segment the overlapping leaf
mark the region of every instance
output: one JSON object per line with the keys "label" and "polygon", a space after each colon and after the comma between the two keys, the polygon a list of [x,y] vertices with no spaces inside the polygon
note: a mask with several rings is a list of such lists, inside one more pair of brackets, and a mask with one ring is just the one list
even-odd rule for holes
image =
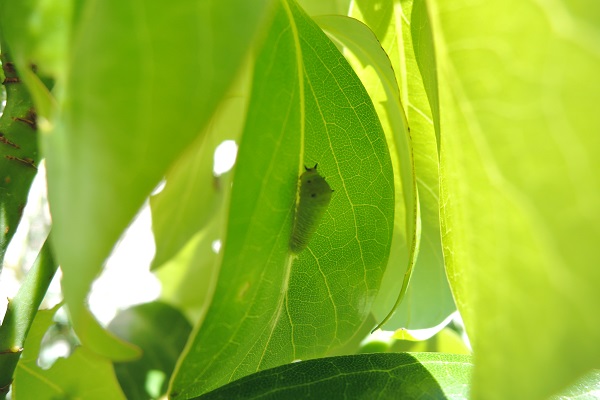
{"label": "overlapping leaf", "polygon": [[454,355],[429,353],[393,353],[391,354],[369,354],[304,361],[260,372],[234,382],[198,398],[204,400],[253,398],[258,399],[310,398],[345,399],[419,399],[428,398],[443,399],[450,398],[461,399],[469,397],[469,379],[472,368],[471,357]]}
{"label": "overlapping leaf", "polygon": [[[198,395],[242,376],[300,358],[316,357],[340,346],[349,340],[367,317],[386,265],[392,232],[394,202],[392,169],[384,136],[369,98],[344,58],[316,25],[292,2],[282,2],[270,30],[264,47],[257,57],[252,96],[235,172],[222,265],[213,301],[202,326],[193,339],[171,387],[173,398]],[[325,216],[307,248],[297,256],[290,254],[289,243],[294,215],[298,177],[305,165],[315,165],[335,191]]]}
{"label": "overlapping leaf", "polygon": [[546,398],[598,364],[600,358],[598,312],[600,308],[600,254],[597,250],[600,233],[600,179],[600,159],[596,154],[600,144],[600,116],[595,107],[600,84],[600,2],[582,1],[578,6],[534,1],[488,1],[484,4],[462,1],[431,1],[440,81],[442,210],[444,252],[451,284],[475,352],[473,398],[499,399],[514,398],[541,399]]}
{"label": "overlapping leaf", "polygon": [[[375,4],[367,1],[357,1],[353,15],[365,22],[378,38],[393,67],[393,81],[379,73],[384,86],[399,85],[398,98],[390,96],[391,89],[371,95],[381,104],[380,115],[385,112],[391,122],[398,111],[391,109],[396,101],[403,105],[410,133],[407,145],[398,145],[399,172],[402,176],[402,192],[405,198],[413,197],[411,201],[405,200],[406,208],[405,221],[397,218],[397,239],[393,249],[380,298],[373,312],[381,319],[388,313],[405,281],[405,273],[412,274],[410,285],[395,314],[385,328],[426,329],[441,325],[455,309],[449,286],[445,274],[441,243],[439,215],[438,164],[436,133],[439,125],[437,104],[435,64],[431,54],[432,43],[427,13],[423,2],[403,1],[390,0]],[[383,50],[365,33],[360,43],[373,55]],[[414,233],[419,235],[419,246],[412,250]],[[348,27],[349,32],[356,36],[359,29]],[[414,181],[407,179],[406,175],[413,176]],[[411,268],[414,261],[414,272],[406,269]],[[414,207],[418,203],[418,216]],[[397,139],[400,133],[394,129]],[[401,144],[401,135],[397,142]],[[407,168],[413,169],[409,174]]]}
{"label": "overlapping leaf", "polygon": [[156,2],[122,2],[116,1],[84,2],[77,10],[67,77],[53,129],[44,142],[48,168],[49,197],[53,219],[56,254],[63,269],[63,289],[74,323],[83,342],[89,345],[96,343],[95,352],[111,352],[89,332],[98,332],[82,307],[87,291],[114,243],[152,189],[164,175],[169,166],[200,133],[234,77],[258,30],[270,14],[269,1],[251,2],[232,0],[223,2],[187,0],[168,7]]}

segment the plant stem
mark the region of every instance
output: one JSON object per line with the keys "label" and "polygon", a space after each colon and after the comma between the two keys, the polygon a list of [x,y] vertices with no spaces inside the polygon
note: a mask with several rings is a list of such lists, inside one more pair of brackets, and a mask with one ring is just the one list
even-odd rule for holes
{"label": "plant stem", "polygon": [[24,347],[25,340],[40,305],[55,274],[58,266],[54,260],[51,248],[50,238],[47,238],[34,264],[14,298],[10,300],[3,322],[0,326],[0,399],[5,399],[13,379],[14,372]]}

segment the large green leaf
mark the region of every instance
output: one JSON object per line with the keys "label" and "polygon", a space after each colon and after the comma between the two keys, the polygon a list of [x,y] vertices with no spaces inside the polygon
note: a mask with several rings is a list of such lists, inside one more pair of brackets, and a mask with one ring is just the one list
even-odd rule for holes
{"label": "large green leaf", "polygon": [[[465,399],[469,397],[473,365],[471,356],[436,353],[412,353],[370,354],[319,359],[295,363],[259,372],[240,379],[197,398],[204,400],[264,399],[313,398],[341,399],[345,400],[372,399]],[[577,399],[597,399],[600,392],[600,371],[594,370],[580,379],[573,385],[550,399],[562,400]]]}
{"label": "large green leaf", "polygon": [[473,379],[473,398],[500,399],[514,398],[545,399],[595,366],[600,358],[600,325],[597,317],[600,306],[600,254],[597,249],[600,235],[600,158],[596,155],[600,145],[600,114],[597,110],[600,75],[600,3],[594,0],[572,3],[492,0],[482,3],[461,1],[430,1],[440,84],[441,135],[442,213],[444,250],[450,281],[473,346],[476,366]]}
{"label": "large green leaf", "polygon": [[[344,58],[316,25],[292,2],[282,1],[263,47],[257,58],[247,123],[241,142],[234,178],[228,226],[223,249],[223,261],[213,301],[202,326],[192,339],[171,388],[171,397],[187,397],[201,394],[242,376],[300,358],[316,357],[342,345],[350,339],[368,316],[371,303],[377,292],[388,257],[393,226],[394,196],[392,169],[385,138],[370,99]],[[290,253],[289,244],[294,216],[298,178],[305,165],[315,165],[335,191],[321,224],[306,249],[297,256]]]}
{"label": "large green leaf", "polygon": [[[390,60],[395,74],[395,84],[400,88],[398,97],[390,97],[389,92],[378,98],[384,108],[389,109],[390,103],[399,102],[404,106],[410,132],[407,150],[399,151],[400,159],[413,158],[407,167],[405,160],[401,165],[400,174],[407,174],[406,168],[412,168],[416,186],[415,190],[404,182],[409,180],[403,177],[403,191],[406,199],[412,192],[419,207],[418,217],[411,216],[416,212],[406,200],[407,207],[405,240],[407,247],[400,241],[395,244],[379,299],[373,312],[382,319],[392,306],[402,286],[408,262],[413,256],[410,252],[411,235],[417,228],[409,227],[417,217],[420,226],[420,237],[417,256],[409,287],[393,317],[385,327],[395,329],[401,328],[421,329],[439,326],[454,311],[455,307],[445,273],[441,242],[439,214],[439,183],[436,130],[438,124],[437,97],[435,90],[435,65],[428,52],[433,47],[427,14],[422,2],[417,2],[413,8],[413,0],[389,0],[377,3],[358,0],[353,11],[354,16],[364,21],[376,35]],[[369,44],[371,54],[381,50],[377,45]],[[398,231],[397,235],[402,235],[404,231]]]}
{"label": "large green leaf", "polygon": [[328,358],[305,361],[291,364],[260,372],[238,380],[198,398],[203,400],[262,399],[299,399],[306,398],[358,400],[385,399],[463,399],[468,397],[470,376],[472,365],[470,356],[433,353],[393,353],[389,354],[369,354]]}
{"label": "large green leaf", "polygon": [[258,30],[270,14],[269,0],[250,3],[242,0],[212,1],[187,0],[168,7],[158,2],[124,2],[111,0],[84,2],[78,9],[68,68],[69,74],[65,82],[53,131],[45,137],[44,148],[47,157],[49,193],[56,253],[63,270],[63,291],[75,326],[84,344],[95,345],[94,350],[101,353],[111,351],[91,337],[98,331],[81,307],[91,283],[116,240],[152,189],[165,174],[168,167],[200,133],[234,77]]}
{"label": "large green leaf", "polygon": [[12,396],[13,400],[28,399],[50,400],[59,398],[64,399],[68,398],[103,399],[125,399],[115,376],[111,362],[98,356],[85,347],[78,347],[67,359],[59,358],[50,369],[44,370],[38,366],[37,361],[42,339],[47,330],[52,324],[52,319],[58,307],[51,310],[38,311],[24,346],[24,350],[16,370],[15,377],[12,388]]}

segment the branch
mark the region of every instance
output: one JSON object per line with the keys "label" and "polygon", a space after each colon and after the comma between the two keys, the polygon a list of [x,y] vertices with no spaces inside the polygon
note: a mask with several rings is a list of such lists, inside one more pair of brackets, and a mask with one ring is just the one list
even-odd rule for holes
{"label": "branch", "polygon": [[55,274],[58,266],[53,258],[50,242],[50,238],[47,238],[36,260],[15,297],[9,302],[3,323],[0,327],[0,400],[5,399],[11,385],[14,373],[24,346],[25,340],[40,305]]}

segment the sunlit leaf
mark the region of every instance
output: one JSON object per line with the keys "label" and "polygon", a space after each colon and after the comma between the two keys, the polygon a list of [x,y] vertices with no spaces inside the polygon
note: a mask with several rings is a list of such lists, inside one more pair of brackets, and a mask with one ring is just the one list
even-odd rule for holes
{"label": "sunlit leaf", "polygon": [[85,313],[82,308],[89,287],[113,245],[145,199],[166,173],[169,166],[201,132],[236,74],[259,29],[270,14],[269,1],[249,2],[237,0],[221,1],[183,1],[171,6],[155,2],[124,2],[110,1],[84,2],[76,13],[77,19],[68,66],[69,72],[52,133],[43,140],[48,169],[49,198],[54,225],[53,232],[56,254],[64,273],[62,287],[76,329],[83,343],[94,348],[94,352],[115,354],[118,348],[112,350],[90,338],[82,323]]}
{"label": "sunlit leaf", "polygon": [[488,1],[482,3],[461,1],[430,1],[440,86],[442,209],[444,253],[451,285],[474,350],[473,398],[498,399],[518,398],[545,399],[597,365],[600,358],[598,311],[600,307],[600,254],[597,250],[600,233],[600,158],[596,155],[600,145],[600,114],[596,109],[600,79],[600,3],[593,1],[574,3],[526,1]]}
{"label": "sunlit leaf", "polygon": [[[233,187],[222,265],[212,304],[173,381],[171,396],[175,398],[198,395],[242,376],[300,358],[313,358],[327,353],[349,341],[367,317],[387,261],[392,233],[394,201],[392,170],[385,139],[369,97],[343,57],[315,24],[294,3],[282,2],[261,53],[257,56],[251,101],[234,176]],[[319,172],[335,191],[325,215],[306,249],[296,256],[289,249],[299,176],[305,165],[313,167],[316,162]]]}
{"label": "sunlit leaf", "polygon": [[[398,99],[389,95],[376,97],[388,111],[391,103],[399,101],[403,105],[410,130],[407,150],[398,145],[401,164],[400,174],[407,174],[407,168],[414,168],[416,189],[404,184],[411,181],[403,177],[403,190],[406,199],[414,191],[412,202],[405,200],[407,207],[406,222],[396,220],[406,225],[405,241],[398,240],[394,245],[379,299],[373,311],[381,319],[387,314],[398,296],[410,256],[411,235],[417,228],[409,229],[416,213],[410,205],[418,201],[419,207],[418,221],[421,235],[418,248],[418,255],[408,290],[391,320],[383,329],[412,329],[443,328],[443,323],[455,309],[445,272],[441,243],[439,212],[438,165],[436,133],[438,122],[435,64],[427,52],[433,47],[428,19],[423,2],[403,1],[393,0],[374,2],[358,0],[352,15],[363,20],[376,35],[392,64],[400,94]],[[362,42],[369,43],[370,53],[382,51],[364,32]],[[349,29],[355,37],[360,30],[356,27]],[[408,157],[414,158],[413,162],[406,165]]]}

